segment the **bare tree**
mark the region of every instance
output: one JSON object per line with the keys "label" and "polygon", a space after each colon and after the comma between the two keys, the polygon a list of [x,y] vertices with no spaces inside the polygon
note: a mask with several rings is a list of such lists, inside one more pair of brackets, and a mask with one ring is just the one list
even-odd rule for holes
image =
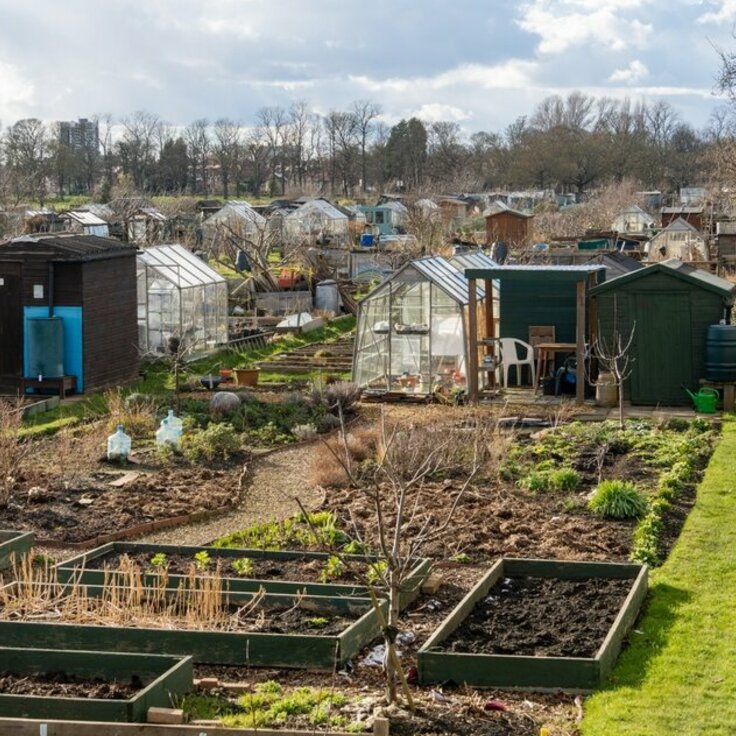
{"label": "bare tree", "polygon": [[0,509],[8,506],[17,475],[22,471],[24,462],[31,449],[30,438],[22,436],[21,432],[23,416],[23,408],[20,398],[13,402],[0,399]]}
{"label": "bare tree", "polygon": [[157,115],[144,111],[138,111],[122,119],[123,134],[121,140],[118,141],[117,146],[124,172],[131,175],[135,188],[140,192],[149,190],[152,176],[156,150],[156,138],[160,120]]}
{"label": "bare tree", "polygon": [[211,145],[209,134],[209,121],[205,119],[198,119],[193,122],[185,129],[184,134],[192,166],[192,192],[206,194],[208,190],[207,163]]}
{"label": "bare tree", "polygon": [[219,118],[214,125],[214,144],[213,151],[215,158],[219,164],[223,195],[226,200],[229,196],[229,184],[237,175],[242,150],[241,141],[241,125],[226,118]]}
{"label": "bare tree", "polygon": [[382,112],[380,105],[364,100],[360,100],[353,103],[351,110],[355,121],[359,142],[361,166],[361,190],[365,193],[367,190],[367,148],[370,137],[374,127],[374,121]]}
{"label": "bare tree", "polygon": [[4,144],[6,164],[9,170],[17,201],[26,196],[35,197],[42,206],[46,196],[46,180],[49,170],[50,139],[46,126],[38,119],[30,118],[18,121],[6,130]]}
{"label": "bare tree", "polygon": [[612,331],[608,340],[603,336],[599,324],[598,333],[593,342],[593,351],[602,367],[613,376],[618,393],[619,427],[624,429],[624,385],[632,370],[632,364],[635,359],[631,354],[636,328],[636,322],[633,323],[628,335],[621,332],[619,325],[618,300],[614,294]]}
{"label": "bare tree", "polygon": [[263,138],[267,141],[271,162],[271,190],[275,195],[276,189],[276,181],[277,175],[281,180],[281,194],[285,194],[286,178],[285,153],[285,140],[287,132],[288,116],[285,110],[280,107],[263,107],[257,113],[257,121]]}

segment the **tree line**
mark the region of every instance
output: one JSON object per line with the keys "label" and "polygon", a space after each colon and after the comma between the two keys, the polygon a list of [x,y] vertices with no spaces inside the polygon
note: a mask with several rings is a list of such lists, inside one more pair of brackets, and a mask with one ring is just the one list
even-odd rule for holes
{"label": "tree line", "polygon": [[530,115],[520,117],[501,132],[478,131],[468,135],[456,121],[425,122],[413,116],[390,127],[383,121],[381,105],[362,100],[320,116],[302,99],[287,107],[262,107],[249,125],[226,118],[196,120],[184,127],[173,126],[154,113],[141,110],[117,120],[108,114],[93,117],[99,129],[99,143],[73,146],[62,140],[59,124],[46,124],[34,118],[20,120],[4,128],[0,138],[0,202],[43,201],[51,195],[88,194],[105,202],[122,175],[138,193],[238,196],[269,195],[275,197],[297,192],[337,196],[358,196],[387,189],[430,194],[501,189],[550,189],[582,197],[594,187],[626,179],[636,180],[643,188],[673,190],[686,185],[706,183],[718,150],[735,139],[728,109],[716,109],[705,129],[699,131],[685,121],[669,103],[620,100],[574,92],[565,97],[553,95],[540,102]]}

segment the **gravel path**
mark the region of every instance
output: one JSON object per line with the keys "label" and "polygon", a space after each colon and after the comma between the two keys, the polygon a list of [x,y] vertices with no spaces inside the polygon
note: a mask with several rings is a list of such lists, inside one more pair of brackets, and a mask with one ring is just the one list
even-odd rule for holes
{"label": "gravel path", "polygon": [[310,443],[277,451],[255,459],[244,498],[239,508],[210,520],[175,528],[157,531],[134,540],[149,543],[197,545],[205,545],[224,535],[241,530],[256,522],[281,520],[300,512],[293,498],[297,495],[307,509],[317,509],[323,501],[323,492],[311,485],[308,481],[314,444]]}

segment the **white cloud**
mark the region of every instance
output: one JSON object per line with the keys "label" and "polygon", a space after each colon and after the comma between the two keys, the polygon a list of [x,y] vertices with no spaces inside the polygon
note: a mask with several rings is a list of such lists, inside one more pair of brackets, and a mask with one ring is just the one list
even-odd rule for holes
{"label": "white cloud", "polygon": [[556,54],[564,52],[573,47],[589,43],[599,44],[616,51],[621,51],[632,46],[637,47],[643,46],[652,32],[652,26],[637,19],[627,17],[623,11],[637,9],[648,0],[610,0],[605,5],[593,0],[533,0],[524,6],[517,23],[523,30],[539,36],[538,52],[546,54]]}
{"label": "white cloud", "polygon": [[427,122],[449,121],[456,122],[461,122],[469,119],[471,114],[456,106],[436,102],[434,103],[426,103],[411,113],[411,117],[416,117]]}
{"label": "white cloud", "polygon": [[717,6],[716,11],[706,12],[698,18],[698,22],[702,24],[711,23],[728,23],[736,20],[736,0],[717,0],[708,4]]}
{"label": "white cloud", "polygon": [[0,118],[9,121],[27,114],[26,109],[34,103],[35,88],[32,82],[28,80],[17,66],[0,60]]}
{"label": "white cloud", "polygon": [[645,78],[649,73],[648,68],[638,59],[633,61],[626,67],[615,70],[609,77],[609,81],[613,82],[632,83],[638,82]]}

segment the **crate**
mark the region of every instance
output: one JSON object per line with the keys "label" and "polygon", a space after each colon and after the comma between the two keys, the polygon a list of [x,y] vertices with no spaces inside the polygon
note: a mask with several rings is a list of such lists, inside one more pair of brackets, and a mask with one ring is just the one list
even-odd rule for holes
{"label": "crate", "polygon": [[129,681],[135,675],[147,684],[128,700],[114,700],[49,696],[0,694],[0,718],[49,718],[88,721],[145,722],[149,707],[171,707],[171,696],[183,695],[193,689],[193,675],[192,658],[188,656],[176,656],[51,649],[33,649],[1,647],[0,652],[0,672],[27,675],[59,672],[86,678],[99,678],[105,681]]}
{"label": "crate", "polygon": [[[85,567],[87,561],[100,558],[111,553],[147,554],[184,555],[193,558],[195,554],[205,550],[212,560],[246,558],[277,561],[299,559],[326,561],[331,555],[327,553],[293,551],[266,551],[262,550],[112,542],[101,546],[60,563],[55,567],[59,581],[66,582],[73,579],[83,584],[101,585],[105,577],[104,570],[92,570]],[[222,577],[223,590],[231,592],[255,592],[263,588],[267,593],[286,594],[304,593],[308,595],[335,597],[356,597],[367,598],[369,594],[367,585],[339,583],[326,583],[280,580],[263,580],[255,578]],[[432,565],[429,559],[421,558],[409,573],[403,585],[400,603],[403,609],[416,599]],[[358,564],[368,564],[376,559],[362,555],[341,555],[341,559]],[[190,579],[184,575],[169,574],[168,585],[174,587],[188,584]],[[155,585],[159,577],[156,573],[145,574],[144,581],[146,585]]]}
{"label": "crate", "polygon": [[[553,690],[588,691],[600,686],[611,671],[619,653],[624,639],[635,621],[647,593],[647,567],[633,564],[502,558],[494,564],[488,572],[448,616],[418,652],[418,667],[419,681],[424,684],[452,681],[476,687],[501,688],[515,688],[529,690]],[[564,579],[577,579],[593,577],[631,580],[631,589],[608,633],[595,656],[589,658],[567,657],[539,657],[520,655],[468,654],[441,651],[439,647],[464,621],[479,601],[485,597],[500,578],[525,576]]]}

